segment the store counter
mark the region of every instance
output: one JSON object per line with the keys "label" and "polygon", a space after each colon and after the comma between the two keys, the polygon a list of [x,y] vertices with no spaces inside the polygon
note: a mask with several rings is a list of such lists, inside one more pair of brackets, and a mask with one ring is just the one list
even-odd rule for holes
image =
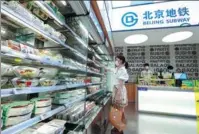
{"label": "store counter", "polygon": [[139,112],[156,113],[173,115],[186,116],[192,117],[196,117],[196,112],[195,95],[193,90],[185,90],[181,89],[178,87],[171,87],[151,86],[144,86],[138,85],[137,88],[137,93],[138,91],[137,98],[138,102],[137,107]]}

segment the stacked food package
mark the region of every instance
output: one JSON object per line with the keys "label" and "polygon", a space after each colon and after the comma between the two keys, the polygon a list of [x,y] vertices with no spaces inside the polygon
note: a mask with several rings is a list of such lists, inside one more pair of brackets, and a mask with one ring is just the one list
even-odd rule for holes
{"label": "stacked food package", "polygon": [[86,90],[84,89],[80,89],[76,90],[68,91],[59,92],[54,94],[53,103],[54,104],[66,104],[81,97],[84,97],[86,93]]}
{"label": "stacked food package", "polygon": [[54,119],[52,121],[45,123],[39,123],[27,129],[26,129],[20,133],[18,134],[63,134],[65,128],[64,124],[65,126],[66,121],[62,120]]}
{"label": "stacked food package", "polygon": [[86,102],[86,107],[85,105],[86,109],[84,109],[84,104],[85,104],[84,102],[80,102],[78,103],[77,103],[74,105],[68,110],[66,110],[58,114],[57,113],[57,118],[60,119],[68,121],[66,122],[74,123],[74,124],[80,121],[83,117],[85,115],[89,112],[96,106],[94,102]]}
{"label": "stacked food package", "polygon": [[3,104],[1,103],[2,112],[3,126],[6,127],[10,126],[15,125],[22,122],[27,120],[30,119],[33,111],[34,105],[34,103],[29,101],[13,101],[15,102],[10,102]]}
{"label": "stacked food package", "polygon": [[34,102],[34,109],[33,114],[37,115],[40,114],[45,113],[51,110],[52,104],[52,99],[50,98],[35,98],[30,101]]}
{"label": "stacked food package", "polygon": [[[22,17],[27,21],[32,23],[30,24],[32,25],[38,29],[42,30],[44,32],[49,35],[58,39],[64,42],[66,41],[65,35],[64,37],[62,34],[63,33],[58,32],[52,27],[47,24],[44,24],[44,21],[41,20],[30,12],[30,11],[25,8],[19,3],[16,1],[1,1],[1,4],[12,10],[12,11],[16,13]],[[39,11],[36,9],[32,11],[37,15],[38,15]],[[63,15],[62,17],[60,13],[58,13],[58,17],[59,17],[63,20],[64,20]]]}
{"label": "stacked food package", "polygon": [[95,93],[99,90],[100,86],[98,85],[94,86],[90,86],[88,87],[89,93],[92,93],[90,94]]}

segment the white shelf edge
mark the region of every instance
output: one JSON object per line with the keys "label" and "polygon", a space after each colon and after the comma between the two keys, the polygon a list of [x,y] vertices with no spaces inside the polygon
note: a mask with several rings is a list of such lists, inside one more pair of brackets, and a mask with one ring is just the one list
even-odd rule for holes
{"label": "white shelf edge", "polygon": [[53,86],[41,87],[34,87],[22,88],[18,88],[2,89],[1,91],[1,95],[2,99],[4,97],[6,97],[14,95],[19,95],[26,94],[39,93],[44,92],[57,91],[66,89],[75,88],[87,86],[102,84],[100,81],[99,83],[95,83],[83,84],[78,84],[62,85]]}

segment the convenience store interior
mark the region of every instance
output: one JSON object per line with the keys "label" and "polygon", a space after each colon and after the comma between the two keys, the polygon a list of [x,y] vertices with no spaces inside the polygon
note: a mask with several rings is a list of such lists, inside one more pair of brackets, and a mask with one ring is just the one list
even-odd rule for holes
{"label": "convenience store interior", "polygon": [[[197,16],[199,1],[99,1],[91,1],[43,0],[39,1],[29,0],[5,0],[1,2],[1,134],[111,134],[112,126],[109,121],[109,113],[111,109],[114,73],[109,70],[115,68],[115,57],[122,54],[126,59],[129,65],[127,70],[129,77],[128,81],[125,85],[127,90],[128,105],[125,109],[125,116],[128,122],[123,134],[199,134],[198,128],[199,124],[197,119],[199,111],[198,107],[199,97],[199,21],[196,16]],[[149,69],[154,73],[148,78],[142,77],[141,73],[144,69],[144,63],[149,63]],[[169,72],[168,66],[173,66],[173,73]],[[150,15],[157,15],[155,16],[150,19]],[[144,17],[141,15],[149,15]]]}

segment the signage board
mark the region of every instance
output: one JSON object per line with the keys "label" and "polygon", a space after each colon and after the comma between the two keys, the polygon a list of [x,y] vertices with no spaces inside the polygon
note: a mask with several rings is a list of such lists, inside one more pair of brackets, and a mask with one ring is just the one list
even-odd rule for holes
{"label": "signage board", "polygon": [[113,9],[112,11],[111,20],[111,26],[113,31],[128,30],[143,29],[154,28],[173,27],[180,26],[199,25],[199,21],[198,14],[199,10],[198,5],[199,5],[199,1],[175,1],[173,2],[166,2],[154,4],[138,6],[134,6],[122,8]]}

